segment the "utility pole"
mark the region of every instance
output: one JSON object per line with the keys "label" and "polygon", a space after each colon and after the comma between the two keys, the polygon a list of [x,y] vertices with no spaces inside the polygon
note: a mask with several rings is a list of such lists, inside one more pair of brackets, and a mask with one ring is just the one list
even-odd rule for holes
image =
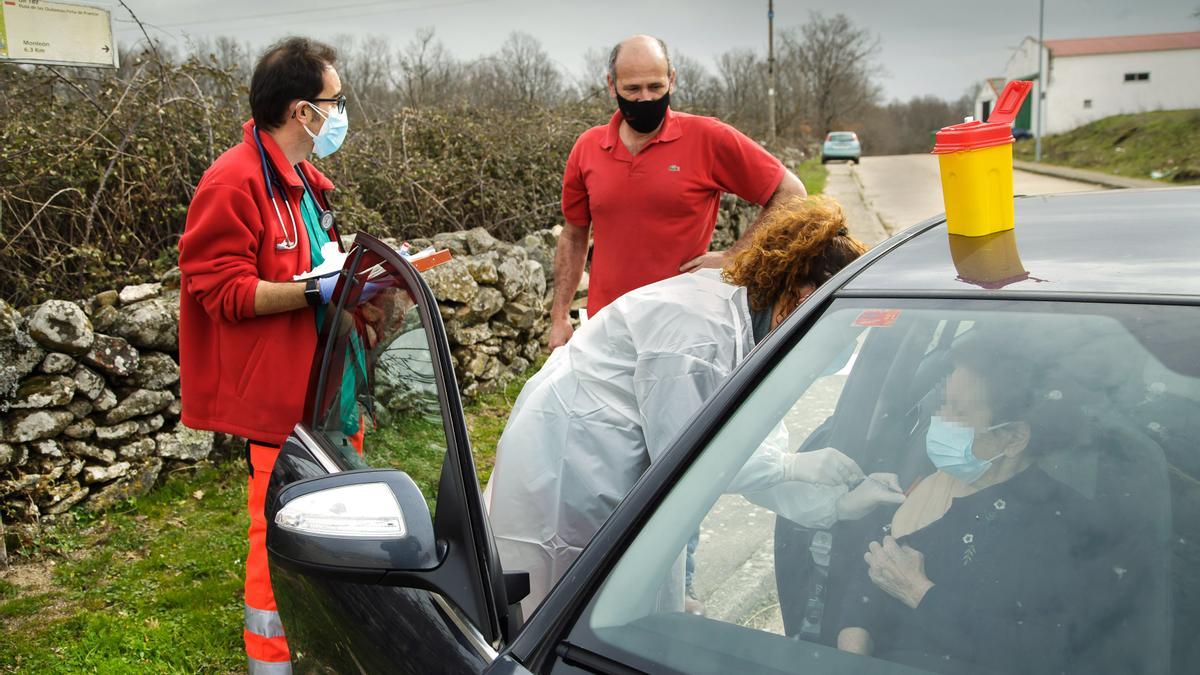
{"label": "utility pole", "polygon": [[767,142],[768,147],[773,147],[776,139],[776,114],[775,99],[776,85],[775,62],[773,43],[773,20],[774,16],[773,5],[773,0],[768,0],[768,79]]}
{"label": "utility pole", "polygon": [[1045,0],[1039,0],[1039,14],[1038,55],[1038,72],[1037,95],[1035,99],[1037,104],[1037,114],[1035,138],[1035,161],[1040,163],[1042,152],[1042,138],[1045,98],[1044,92],[1045,86],[1045,77],[1043,61],[1045,51],[1043,42],[1044,8]]}

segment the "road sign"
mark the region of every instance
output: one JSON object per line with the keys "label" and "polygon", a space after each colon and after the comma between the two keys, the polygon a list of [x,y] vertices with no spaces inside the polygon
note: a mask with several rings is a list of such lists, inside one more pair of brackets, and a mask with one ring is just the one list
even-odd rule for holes
{"label": "road sign", "polygon": [[104,9],[88,5],[32,0],[0,0],[0,62],[99,67],[115,68],[118,64],[117,50],[113,38],[111,13]]}

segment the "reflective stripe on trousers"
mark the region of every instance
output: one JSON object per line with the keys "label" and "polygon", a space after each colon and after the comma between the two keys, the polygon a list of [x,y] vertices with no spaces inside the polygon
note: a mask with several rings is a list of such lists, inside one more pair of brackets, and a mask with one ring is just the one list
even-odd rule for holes
{"label": "reflective stripe on trousers", "polygon": [[249,547],[246,560],[244,627],[244,639],[250,673],[266,673],[272,675],[291,672],[288,648],[282,624],[278,615],[270,580],[266,549],[266,523],[264,511],[267,488],[279,448],[250,442],[249,451],[253,472],[249,480],[247,505],[250,516],[250,525],[248,533]]}
{"label": "reflective stripe on trousers", "polygon": [[248,671],[249,675],[291,675],[292,672],[290,662],[286,661],[278,662],[262,661],[252,658],[248,658]]}
{"label": "reflective stripe on trousers", "polygon": [[244,621],[245,629],[254,634],[267,638],[280,637],[284,636],[283,628],[278,612],[256,609],[246,605],[244,609]]}

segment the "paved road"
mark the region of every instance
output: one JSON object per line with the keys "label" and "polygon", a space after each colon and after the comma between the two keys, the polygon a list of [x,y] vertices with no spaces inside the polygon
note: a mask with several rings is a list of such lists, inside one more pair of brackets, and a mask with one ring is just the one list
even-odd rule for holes
{"label": "paved road", "polygon": [[[928,154],[873,157],[864,157],[858,166],[845,163],[828,164],[829,174],[826,192],[842,201],[855,234],[870,246],[883,239],[878,234],[879,226],[889,235],[944,211],[937,158]],[[1021,171],[1014,171],[1014,193],[1019,194],[1043,194],[1104,189],[1100,186]]]}

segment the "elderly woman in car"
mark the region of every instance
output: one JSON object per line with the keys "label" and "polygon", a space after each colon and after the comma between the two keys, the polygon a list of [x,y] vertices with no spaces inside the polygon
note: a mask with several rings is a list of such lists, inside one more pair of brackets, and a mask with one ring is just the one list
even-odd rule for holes
{"label": "elderly woman in car", "polygon": [[1082,529],[1089,508],[1084,497],[1038,468],[1039,455],[1068,443],[1081,429],[1079,390],[1062,381],[1050,382],[1040,369],[1000,338],[976,338],[953,353],[954,368],[944,384],[944,401],[931,419],[925,449],[937,471],[915,485],[902,505],[880,529],[881,540],[870,542],[863,555],[866,565],[845,593],[838,648],[940,672],[1059,672],[1068,660],[1072,635],[1084,614]]}

